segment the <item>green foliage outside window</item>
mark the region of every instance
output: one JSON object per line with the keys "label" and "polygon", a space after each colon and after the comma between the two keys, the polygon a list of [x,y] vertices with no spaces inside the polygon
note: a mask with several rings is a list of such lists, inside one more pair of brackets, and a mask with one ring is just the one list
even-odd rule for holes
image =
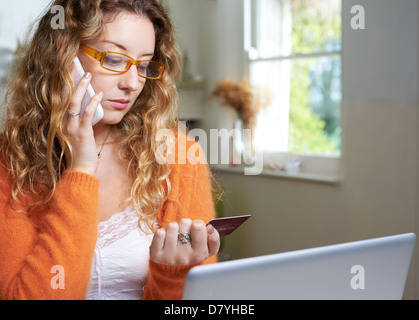
{"label": "green foliage outside window", "polygon": [[[341,95],[341,87],[340,83],[341,73],[341,60],[340,55],[322,57],[293,59],[291,63],[291,83],[289,125],[289,151],[299,153],[339,154],[341,149],[340,105]],[[341,15],[336,12],[328,12],[312,5],[311,1],[303,0],[296,0],[293,5],[292,20],[292,55],[337,51],[341,51]]]}

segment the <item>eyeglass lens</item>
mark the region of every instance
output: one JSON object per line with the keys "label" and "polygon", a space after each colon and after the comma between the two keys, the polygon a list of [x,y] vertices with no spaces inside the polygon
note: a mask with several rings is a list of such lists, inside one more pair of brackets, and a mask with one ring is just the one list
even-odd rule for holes
{"label": "eyeglass lens", "polygon": [[[127,65],[131,63],[130,59],[122,55],[111,53],[107,53],[103,59],[102,66],[108,69],[118,72],[122,72],[126,71]],[[137,66],[139,75],[149,78],[159,78],[161,74],[162,70],[162,65],[156,62],[150,61],[144,61]]]}

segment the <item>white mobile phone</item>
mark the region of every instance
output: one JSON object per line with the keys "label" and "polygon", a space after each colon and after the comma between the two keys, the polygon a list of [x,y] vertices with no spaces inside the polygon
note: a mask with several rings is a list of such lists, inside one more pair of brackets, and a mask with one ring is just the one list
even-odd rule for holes
{"label": "white mobile phone", "polygon": [[[90,83],[85,94],[85,95],[82,101],[80,114],[80,118],[82,116],[85,109],[88,104],[90,103],[91,99],[95,94],[95,93]],[[85,73],[85,72],[78,57],[77,56],[74,60],[77,69],[77,73],[75,81],[75,86],[76,88],[78,84],[81,79]],[[99,104],[93,117],[92,124],[93,125],[94,125],[100,121],[103,117],[104,116],[104,112],[103,107]]]}

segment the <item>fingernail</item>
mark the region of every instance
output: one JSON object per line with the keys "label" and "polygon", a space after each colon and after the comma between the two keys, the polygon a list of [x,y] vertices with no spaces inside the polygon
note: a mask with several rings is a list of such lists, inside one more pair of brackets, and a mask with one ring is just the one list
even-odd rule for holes
{"label": "fingernail", "polygon": [[207,228],[208,234],[210,234],[214,233],[215,229],[211,224],[208,224]]}
{"label": "fingernail", "polygon": [[90,79],[91,77],[91,73],[90,72],[86,72],[84,76],[86,79]]}

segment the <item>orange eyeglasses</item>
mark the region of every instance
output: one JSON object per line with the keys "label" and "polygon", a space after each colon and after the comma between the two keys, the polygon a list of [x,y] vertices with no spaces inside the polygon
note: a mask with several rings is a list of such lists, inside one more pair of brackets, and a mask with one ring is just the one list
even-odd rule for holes
{"label": "orange eyeglasses", "polygon": [[101,67],[107,70],[119,73],[120,74],[127,72],[132,65],[134,65],[137,67],[138,75],[141,77],[152,80],[157,80],[161,78],[165,70],[165,65],[159,62],[150,60],[136,60],[126,55],[121,53],[105,51],[106,52],[101,52],[87,46],[81,46],[81,51],[87,54],[100,62]]}

